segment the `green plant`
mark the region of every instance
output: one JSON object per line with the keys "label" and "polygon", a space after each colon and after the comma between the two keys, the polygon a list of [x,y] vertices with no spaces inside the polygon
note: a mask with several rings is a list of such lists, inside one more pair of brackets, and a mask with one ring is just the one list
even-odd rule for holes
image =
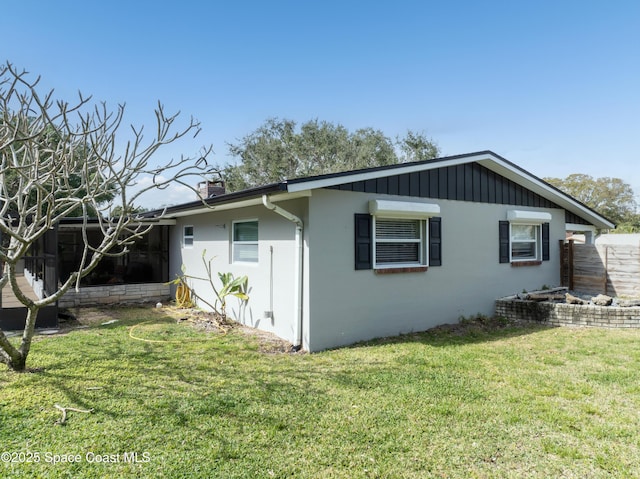
{"label": "green plant", "polygon": [[224,273],[219,272],[218,276],[223,286],[218,292],[212,284],[217,297],[216,304],[220,301],[220,310],[223,316],[226,317],[226,302],[228,297],[231,296],[235,297],[243,301],[247,301],[249,298],[247,294],[248,277],[246,275],[236,278],[230,272]]}
{"label": "green plant", "polygon": [[186,274],[186,266],[183,264],[181,268],[181,274],[169,283],[183,287],[187,285],[189,280],[200,280],[208,282],[212,289],[216,297],[213,304],[205,299],[191,288],[189,289],[190,295],[208,306],[225,322],[227,318],[226,308],[228,297],[235,297],[244,302],[248,301],[249,297],[247,293],[248,285],[248,278],[246,275],[235,278],[231,272],[224,273],[220,272],[217,273],[219,279],[222,284],[222,288],[217,288],[213,279],[213,271],[212,262],[215,257],[206,260],[206,250],[203,250],[202,257],[206,273],[206,278],[197,277]]}
{"label": "green plant", "polygon": [[494,319],[497,324],[498,325],[502,327],[509,325],[510,321],[509,319],[503,316],[495,316]]}

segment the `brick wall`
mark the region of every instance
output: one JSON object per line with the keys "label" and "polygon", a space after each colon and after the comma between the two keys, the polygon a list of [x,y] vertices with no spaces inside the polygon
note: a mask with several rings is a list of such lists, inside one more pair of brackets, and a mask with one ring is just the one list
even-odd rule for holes
{"label": "brick wall", "polygon": [[170,290],[170,286],[162,283],[146,283],[144,284],[127,284],[84,287],[78,293],[73,289],[67,292],[59,301],[59,307],[70,307],[124,303],[133,303],[167,301],[171,295]]}
{"label": "brick wall", "polygon": [[586,305],[577,305],[562,303],[541,302],[522,300],[512,297],[496,300],[496,316],[504,317],[510,320],[525,320],[560,326],[589,326],[613,328],[640,328],[640,307],[621,307]]}

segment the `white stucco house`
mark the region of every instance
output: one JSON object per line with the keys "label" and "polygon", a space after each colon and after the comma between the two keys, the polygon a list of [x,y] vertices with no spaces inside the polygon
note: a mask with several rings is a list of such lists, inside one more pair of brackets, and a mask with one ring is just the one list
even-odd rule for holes
{"label": "white stucco house", "polygon": [[[213,266],[219,271],[248,276],[250,299],[244,307],[231,306],[237,321],[275,334],[311,352],[378,337],[423,330],[479,313],[493,314],[495,300],[515,292],[559,283],[559,241],[565,238],[567,230],[588,232],[615,227],[609,220],[490,150],[432,160],[289,180],[252,189],[208,198],[205,202],[195,201],[167,208],[164,218],[175,222],[169,229],[169,275],[174,278],[184,264],[188,275],[204,276],[202,255],[215,256]],[[213,301],[213,293],[205,282],[193,281],[190,286],[200,295]],[[150,217],[161,214],[160,210],[146,214]]]}

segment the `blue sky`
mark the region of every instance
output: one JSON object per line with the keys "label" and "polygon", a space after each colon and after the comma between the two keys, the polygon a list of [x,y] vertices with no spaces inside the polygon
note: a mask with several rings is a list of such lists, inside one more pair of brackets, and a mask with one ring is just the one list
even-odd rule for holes
{"label": "blue sky", "polygon": [[[401,1],[191,1],[173,2],[112,0],[108,2],[25,0],[2,3],[3,38],[0,57],[43,77],[42,85],[56,90],[56,96],[71,100],[78,90],[108,104],[127,103],[126,123],[153,126],[155,105],[159,99],[170,112],[178,110],[201,121],[202,132],[195,140],[183,141],[166,151],[165,155],[195,154],[202,144],[214,144],[214,162],[229,162],[226,145],[251,132],[271,116],[303,122],[315,118],[345,125],[350,130],[371,126],[394,138],[410,129],[427,133],[447,155],[490,149],[540,177],[577,173],[624,178],[640,196],[640,168],[638,164],[640,122],[640,2],[632,1]],[[169,203],[193,199],[171,197]]]}

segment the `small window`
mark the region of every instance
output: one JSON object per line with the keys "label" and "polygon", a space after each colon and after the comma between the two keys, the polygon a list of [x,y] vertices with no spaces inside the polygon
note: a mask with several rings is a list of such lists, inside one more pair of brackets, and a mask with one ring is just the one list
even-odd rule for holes
{"label": "small window", "polygon": [[258,220],[252,220],[250,221],[234,222],[233,227],[232,254],[233,262],[237,262],[258,263]]}
{"label": "small window", "polygon": [[183,245],[186,249],[187,248],[193,247],[194,241],[194,227],[192,226],[184,226],[183,231]]}
{"label": "small window", "polygon": [[379,268],[389,267],[425,265],[427,263],[425,242],[426,234],[425,230],[426,224],[425,220],[409,219],[395,219],[374,217],[375,227],[374,250],[375,266]]}
{"label": "small window", "polygon": [[540,259],[540,225],[515,224],[511,224],[511,261],[536,261]]}

